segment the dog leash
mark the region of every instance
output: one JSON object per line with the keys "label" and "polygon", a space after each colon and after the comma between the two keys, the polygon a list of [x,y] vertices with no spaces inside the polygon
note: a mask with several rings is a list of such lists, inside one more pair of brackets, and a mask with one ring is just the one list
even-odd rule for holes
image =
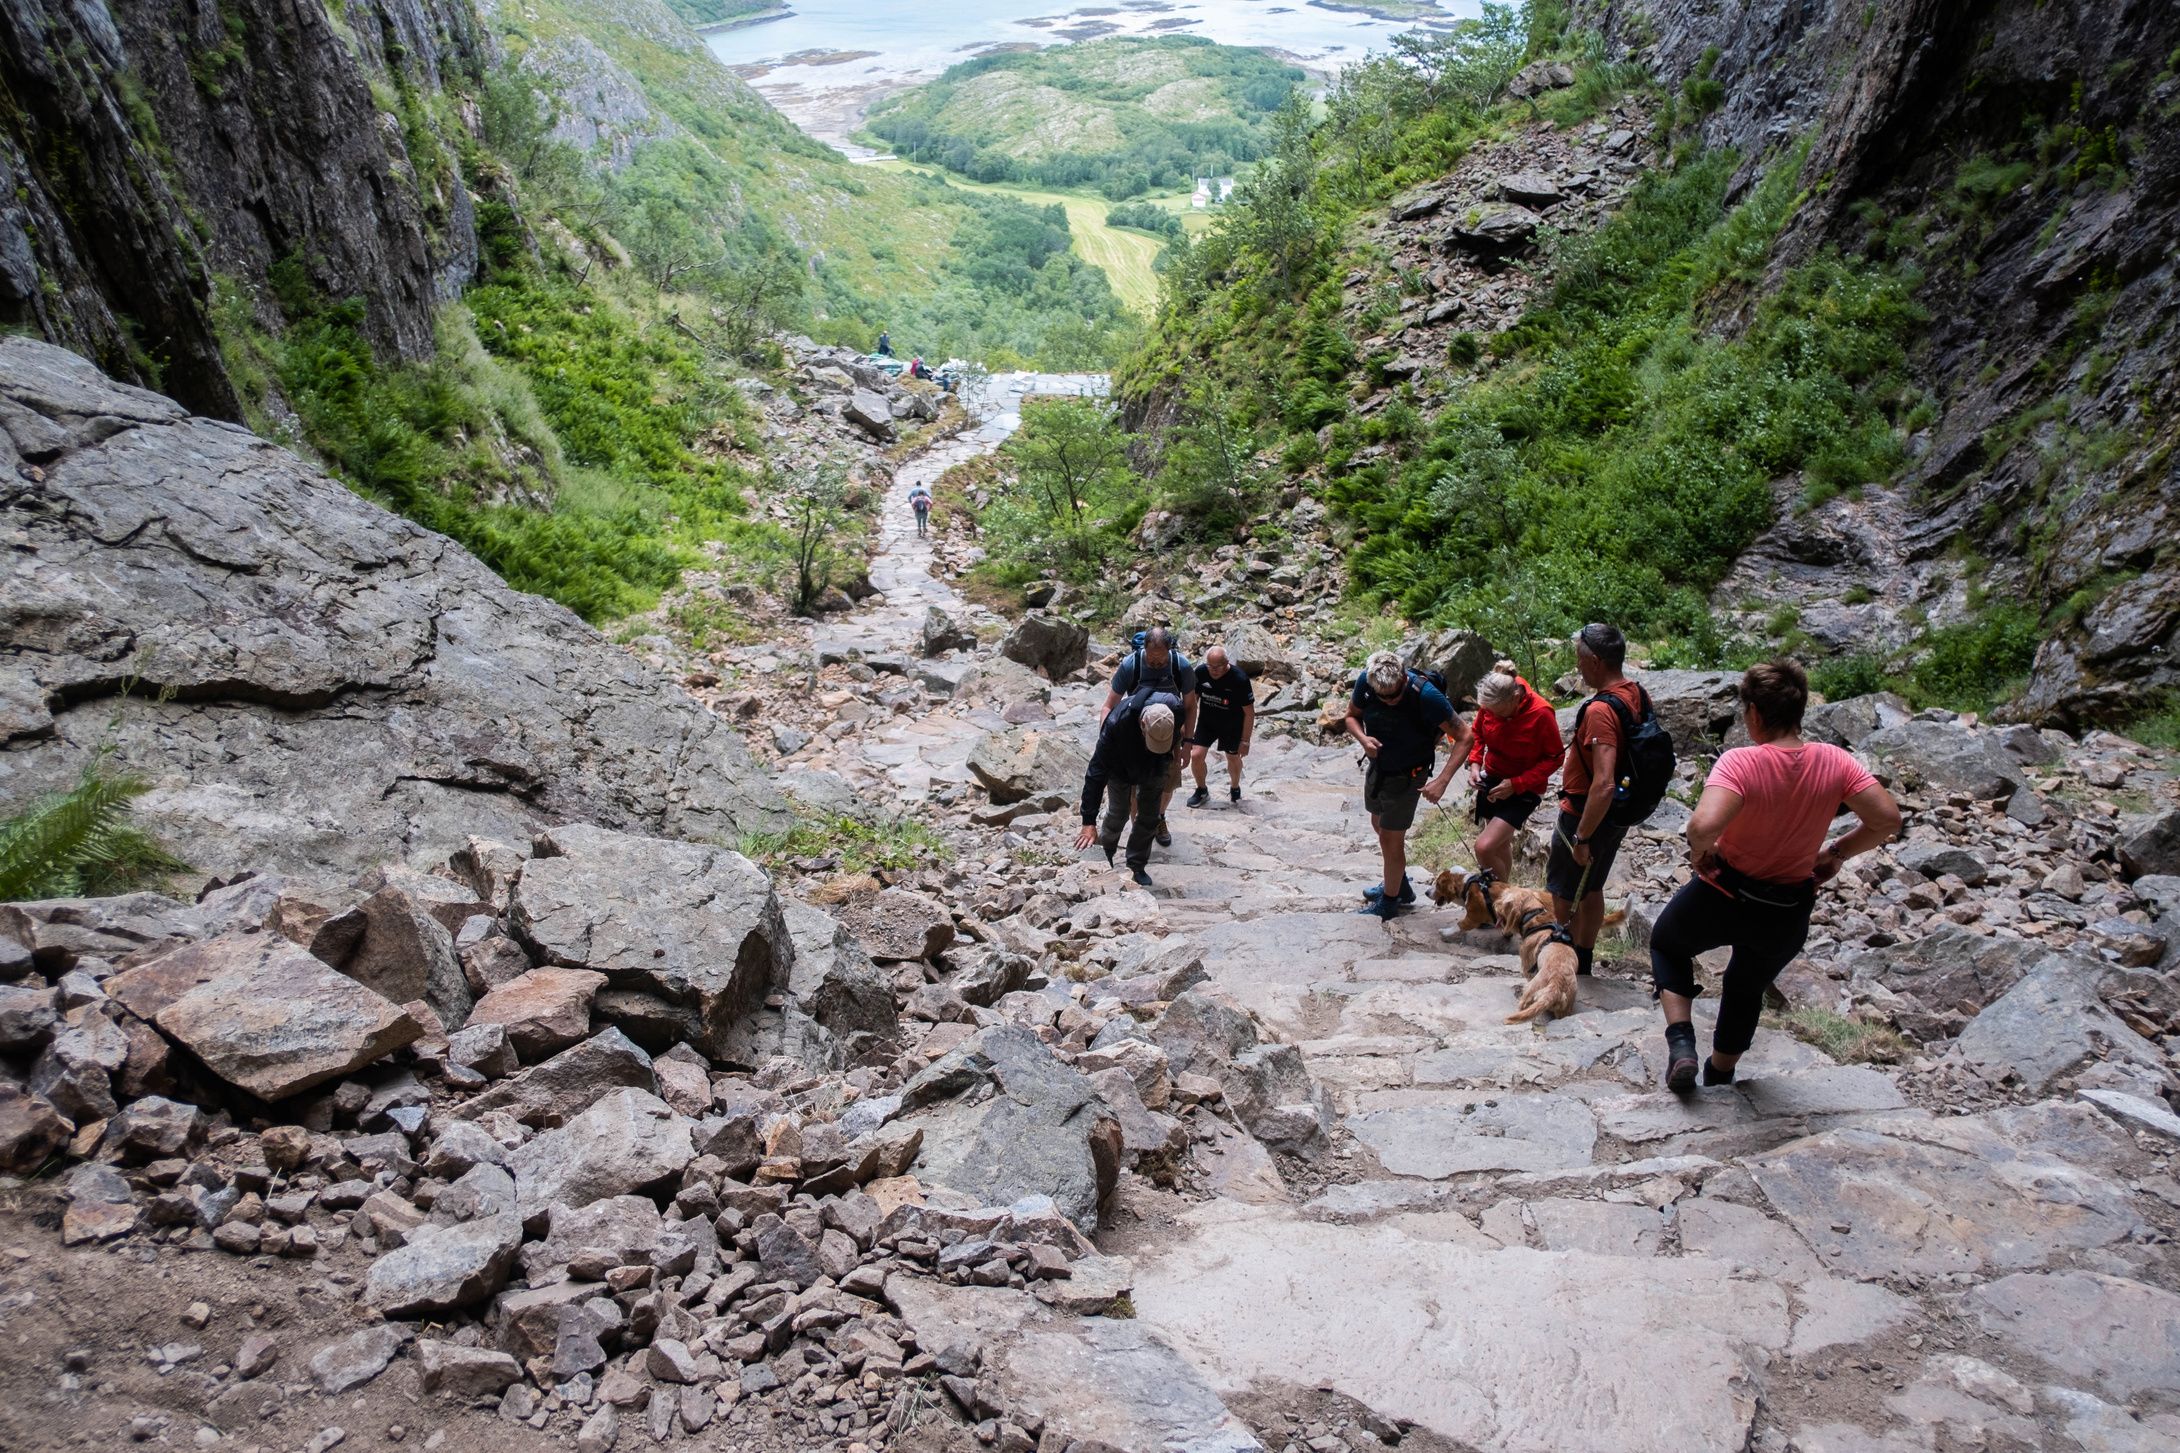
{"label": "dog leash", "polygon": [[[1582,873],[1578,881],[1578,889],[1572,900],[1579,914],[1582,899],[1586,896],[1586,885],[1594,864],[1594,853],[1592,862],[1584,864]],[[1559,827],[1555,826],[1554,833],[1556,838],[1566,846],[1571,857],[1575,845]]]}

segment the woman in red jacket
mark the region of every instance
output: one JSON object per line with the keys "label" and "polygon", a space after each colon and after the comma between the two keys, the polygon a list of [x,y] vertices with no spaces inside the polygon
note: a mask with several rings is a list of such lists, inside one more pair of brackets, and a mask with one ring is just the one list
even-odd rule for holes
{"label": "woman in red jacket", "polygon": [[1474,847],[1479,866],[1504,883],[1511,878],[1513,836],[1537,807],[1564,752],[1554,709],[1516,671],[1512,661],[1500,660],[1476,688],[1480,709],[1473,718],[1474,742],[1470,756],[1470,781],[1476,787],[1475,814],[1481,828]]}

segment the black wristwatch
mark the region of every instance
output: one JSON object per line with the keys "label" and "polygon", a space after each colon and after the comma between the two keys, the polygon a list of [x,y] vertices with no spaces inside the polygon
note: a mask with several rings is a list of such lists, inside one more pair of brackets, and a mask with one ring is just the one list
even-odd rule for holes
{"label": "black wristwatch", "polygon": [[1574,845],[1587,845],[1591,840],[1588,835],[1576,834],[1570,839]]}

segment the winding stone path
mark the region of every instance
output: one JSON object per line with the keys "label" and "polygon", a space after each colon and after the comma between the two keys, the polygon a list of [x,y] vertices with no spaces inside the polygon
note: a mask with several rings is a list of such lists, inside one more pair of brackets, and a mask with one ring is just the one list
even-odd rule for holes
{"label": "winding stone path", "polygon": [[[1519,969],[1495,934],[1444,941],[1453,913],[1424,909],[1389,926],[1350,912],[1376,871],[1350,750],[1261,734],[1239,803],[1172,811],[1175,845],[1154,855],[1149,898],[1099,866],[1093,879],[1142,926],[1190,934],[1216,987],[1301,1051],[1339,1116],[1334,1185],[1310,1200],[1287,1189],[1258,1154],[1208,1175],[1230,1192],[1185,1210],[1170,1236],[1136,1255],[1131,1371],[1111,1386],[1137,1387],[1147,1347],[1170,1345],[1221,1399],[1333,1390],[1436,1437],[1424,1446],[1504,1450],[1934,1450],[1975,1447],[2139,1449],[2180,1447],[2180,1301],[2169,1235],[2180,1194],[2160,1159],[2175,1148],[2145,1130],[2142,1143],[2088,1102],[2054,1102],[1946,1119],[1910,1105],[1885,1071],[1839,1064],[1766,1024],[1735,1085],[1681,1098],[1660,1091],[1662,1036],[1646,984],[1612,976],[1584,982],[1577,1014],[1545,1025],[1508,1025]],[[886,600],[830,635],[826,644],[914,657],[926,607],[976,616],[929,568],[905,506],[906,487],[1005,437],[1005,416],[903,468],[873,578]],[[909,805],[948,785],[971,788],[964,762],[981,733],[1007,725],[991,706],[954,702],[858,736],[850,776]],[[1240,1448],[1232,1422],[1177,1414],[1152,1430],[1168,1449]],[[1051,728],[1091,740],[1099,692],[1066,685],[1049,691]],[[1029,832],[1039,850],[1064,852],[1073,814],[1064,809]],[[2032,1309],[2046,1300],[2067,1310],[2082,1338],[2048,1326]],[[2120,1334],[2097,1319],[2117,1306],[2141,1335]]]}

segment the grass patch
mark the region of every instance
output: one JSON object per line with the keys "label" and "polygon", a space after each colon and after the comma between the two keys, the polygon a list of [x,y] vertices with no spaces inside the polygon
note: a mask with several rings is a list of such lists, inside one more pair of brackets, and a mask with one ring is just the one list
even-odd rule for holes
{"label": "grass patch", "polygon": [[783,833],[746,834],[737,850],[770,869],[799,859],[831,858],[840,872],[861,873],[882,870],[898,872],[950,860],[951,852],[936,830],[923,823],[906,819],[886,819],[867,822],[848,816],[802,820]]}
{"label": "grass patch", "polygon": [[[1456,808],[1426,803],[1419,803],[1417,823],[1407,836],[1408,861],[1431,872],[1453,863],[1474,865],[1473,845],[1477,829],[1470,815]],[[1462,790],[1458,785],[1449,787],[1447,796],[1450,800]]]}
{"label": "grass patch", "polygon": [[1810,1005],[1791,1009],[1781,1021],[1784,1028],[1799,1039],[1819,1049],[1839,1063],[1899,1064],[1914,1052],[1912,1043],[1893,1029],[1844,1016],[1831,1010]]}

